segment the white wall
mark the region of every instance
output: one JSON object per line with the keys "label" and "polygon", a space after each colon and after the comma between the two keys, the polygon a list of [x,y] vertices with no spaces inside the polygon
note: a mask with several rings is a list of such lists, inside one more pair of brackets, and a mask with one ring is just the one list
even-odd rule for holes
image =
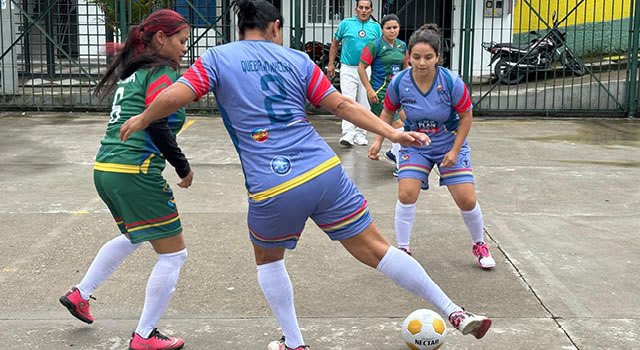
{"label": "white wall", "polygon": [[[491,56],[487,51],[482,48],[482,43],[491,41],[500,42],[511,42],[512,38],[513,8],[510,12],[505,8],[502,18],[485,18],[483,12],[484,1],[474,1],[476,15],[473,30],[473,36],[472,49],[473,53],[472,68],[473,76],[488,76],[491,72],[491,67],[488,66]],[[451,65],[453,70],[460,69],[460,51],[462,48],[460,41],[460,31],[464,24],[461,20],[460,16],[462,8],[462,0],[454,0],[453,29],[453,38],[454,46],[452,50]],[[504,1],[505,5],[509,5],[509,1]]]}

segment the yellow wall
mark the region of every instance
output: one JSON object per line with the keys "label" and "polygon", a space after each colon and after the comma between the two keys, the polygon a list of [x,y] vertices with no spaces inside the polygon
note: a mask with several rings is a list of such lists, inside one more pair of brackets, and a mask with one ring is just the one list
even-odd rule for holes
{"label": "yellow wall", "polygon": [[[580,5],[560,26],[567,26],[585,23],[609,21],[628,17],[630,16],[631,2],[636,0],[585,0],[580,4],[580,0],[527,0],[531,5],[550,26],[552,25],[551,20],[553,12],[555,11],[559,21],[579,3]],[[534,30],[547,29],[546,25],[532,12],[528,4],[521,0],[514,0],[515,4],[513,14],[513,32],[516,33],[526,32]]]}

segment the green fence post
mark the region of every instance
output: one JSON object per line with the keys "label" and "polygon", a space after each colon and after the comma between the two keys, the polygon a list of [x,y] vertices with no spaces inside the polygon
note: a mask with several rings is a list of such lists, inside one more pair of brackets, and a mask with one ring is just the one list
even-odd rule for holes
{"label": "green fence post", "polygon": [[639,80],[637,75],[638,67],[638,58],[640,34],[640,0],[635,0],[635,9],[632,13],[633,31],[631,34],[631,46],[629,49],[628,59],[630,64],[629,73],[628,100],[627,104],[628,108],[627,117],[632,118],[636,111],[636,101],[637,91]]}
{"label": "green fence post", "polygon": [[119,16],[120,24],[120,32],[121,42],[124,42],[126,39],[128,23],[127,18],[127,6],[125,0],[119,0],[119,6],[120,12]]}
{"label": "green fence post", "polygon": [[465,10],[464,39],[464,45],[463,49],[464,53],[463,60],[463,66],[462,77],[464,82],[469,86],[471,82],[469,76],[470,65],[471,49],[471,29],[472,21],[474,0],[466,0],[465,4],[466,8]]}

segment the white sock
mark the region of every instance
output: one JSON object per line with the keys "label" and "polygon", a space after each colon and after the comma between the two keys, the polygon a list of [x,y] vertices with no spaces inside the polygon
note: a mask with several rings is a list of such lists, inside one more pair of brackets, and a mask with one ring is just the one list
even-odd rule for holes
{"label": "white sock", "polygon": [[[398,143],[392,143],[392,146],[391,151],[394,155],[396,160],[396,168],[399,168],[399,163],[400,159],[399,156],[399,151],[401,147],[402,146]],[[403,127],[395,129],[398,130],[396,131],[403,132],[404,131],[404,127]]]}
{"label": "white sock", "polygon": [[395,222],[395,228],[398,248],[405,248],[405,249],[409,247],[412,228],[414,220],[416,204],[403,204],[398,200],[396,205]]}
{"label": "white sock", "polygon": [[79,291],[83,299],[88,300],[91,293],[109,277],[125,259],[129,255],[137,249],[142,243],[132,244],[128,238],[123,233],[117,237],[105,243],[99,251],[82,280],[76,287]]}
{"label": "white sock", "polygon": [[476,201],[476,206],[470,211],[465,211],[461,210],[462,217],[468,229],[474,244],[481,242],[484,242],[484,237],[483,226],[484,226],[482,213],[479,205]]}
{"label": "white sock", "polygon": [[414,258],[394,247],[390,245],[390,248],[381,260],[376,268],[379,271],[403,288],[419,296],[428,301],[435,307],[447,318],[453,312],[463,310],[451,301],[435,282],[434,283],[422,267]]}
{"label": "white sock", "polygon": [[257,266],[258,281],[265,297],[271,308],[275,316],[277,321],[284,333],[286,346],[293,349],[304,344],[301,332],[298,323],[294,303],[293,288],[283,260],[277,261]]}
{"label": "white sock", "polygon": [[156,264],[152,271],[147,284],[145,302],[140,320],[135,332],[143,338],[148,338],[151,332],[156,326],[167,307],[175,288],[181,268],[188,256],[186,248],[178,252],[166,254],[157,254],[158,259]]}

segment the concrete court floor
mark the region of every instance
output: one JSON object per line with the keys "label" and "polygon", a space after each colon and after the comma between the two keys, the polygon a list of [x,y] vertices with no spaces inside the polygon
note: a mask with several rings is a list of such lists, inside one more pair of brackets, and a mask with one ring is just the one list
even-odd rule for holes
{"label": "concrete court floor", "polygon": [[[487,239],[498,264],[493,271],[483,271],[475,265],[466,228],[446,189],[438,187],[434,175],[431,179],[432,189],[420,195],[412,244],[415,256],[452,299],[469,310],[493,317],[494,325],[481,342],[450,329],[443,349],[640,349],[640,189],[640,122],[628,120],[485,120],[477,118],[470,136],[477,192],[484,214]],[[0,114],[0,184],[3,189],[0,202],[0,333],[3,349],[125,349],[141,311],[147,277],[156,261],[149,244],[138,249],[95,293],[91,306],[96,322],[90,326],[73,319],[56,299],[70,286],[79,282],[101,245],[119,232],[92,185],[92,163],[106,124],[105,114],[73,114],[37,115]],[[185,232],[189,255],[173,298],[158,328],[186,340],[185,349],[260,349],[281,334],[259,289],[246,226],[246,192],[237,156],[219,118],[189,117],[194,122],[179,137],[180,145],[190,159],[196,176],[192,188],[185,190],[173,185]],[[413,309],[433,307],[394,285],[378,272],[356,262],[339,244],[329,241],[310,220],[296,250],[287,254],[286,265],[293,281],[298,314],[305,340],[314,349],[406,349],[399,334],[402,321]],[[332,118],[312,117],[315,126],[339,155],[345,168],[367,198],[377,226],[394,243],[393,218],[397,186],[389,163],[366,160],[366,147],[347,149],[338,146],[339,122]],[[169,165],[164,173],[172,185],[178,181]]]}

